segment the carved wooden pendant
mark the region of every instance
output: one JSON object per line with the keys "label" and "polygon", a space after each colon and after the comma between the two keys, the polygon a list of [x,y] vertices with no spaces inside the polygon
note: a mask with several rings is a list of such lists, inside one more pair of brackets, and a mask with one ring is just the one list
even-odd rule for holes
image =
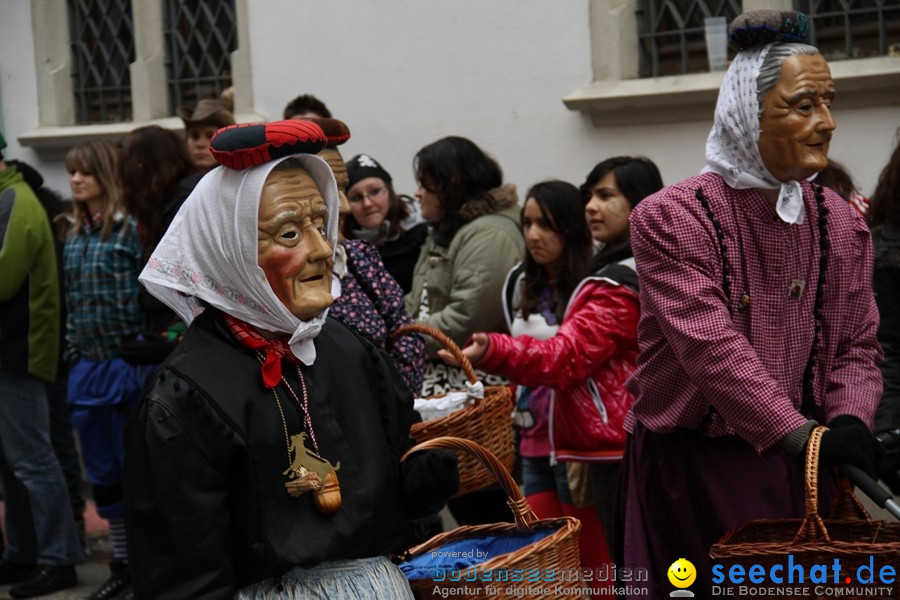
{"label": "carved wooden pendant", "polygon": [[340,508],[342,501],[339,482],[336,471],[332,470],[326,475],[321,489],[314,491],[313,500],[316,507],[319,511],[325,514],[332,514]]}
{"label": "carved wooden pendant", "polygon": [[327,460],[320,457],[304,445],[308,437],[305,431],[291,437],[291,444],[289,449],[293,457],[291,464],[283,473],[288,479],[285,485],[288,494],[295,498],[311,490],[314,494],[313,500],[316,507],[319,511],[329,515],[334,512],[341,506],[341,496],[339,482],[336,472],[340,467],[340,460],[334,466]]}

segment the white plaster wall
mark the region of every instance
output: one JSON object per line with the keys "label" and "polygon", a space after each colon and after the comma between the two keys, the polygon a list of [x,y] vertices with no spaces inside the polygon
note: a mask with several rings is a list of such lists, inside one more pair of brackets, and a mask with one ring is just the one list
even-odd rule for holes
{"label": "white plaster wall", "polygon": [[[413,193],[412,157],[419,148],[445,135],[467,135],[499,160],[508,180],[517,184],[522,195],[530,184],[553,176],[579,183],[596,162],[614,154],[645,154],[658,163],[667,184],[695,173],[703,166],[703,148],[710,122],[636,127],[597,128],[586,115],[566,109],[560,99],[592,81],[587,0],[364,0],[249,0],[250,55],[255,110],[271,119],[281,118],[284,105],[297,94],[311,92],[324,100],[335,115],[349,123],[353,138],[341,148],[346,158],[360,152],[370,153],[390,171],[400,192]],[[24,0],[0,0],[0,125],[9,144],[4,154],[28,161],[44,173],[47,184],[68,196],[68,182],[59,155],[37,154],[17,144],[16,136],[39,127],[37,105],[30,4]],[[841,112],[838,89],[837,129],[831,155],[849,166],[864,194],[870,194],[892,148],[900,117],[898,106]]]}
{"label": "white plaster wall", "polygon": [[22,160],[37,168],[44,176],[45,184],[68,197],[69,191],[68,178],[58,156],[40,157],[30,149],[21,147],[16,140],[17,136],[38,127],[37,89],[30,3],[23,0],[0,0],[0,129],[8,145],[3,153],[6,158]]}
{"label": "white plaster wall", "polygon": [[[419,148],[445,135],[466,135],[498,159],[508,180],[519,185],[520,195],[535,181],[557,176],[578,184],[596,162],[614,154],[645,154],[658,163],[667,184],[693,174],[703,166],[703,149],[711,121],[659,126],[596,128],[585,115],[565,109],[560,98],[592,81],[587,1],[513,0],[460,0],[440,2],[415,0],[371,0],[366,2],[295,0],[250,0],[251,60],[256,110],[271,119],[280,118],[284,105],[299,93],[313,93],[350,126],[352,137],[341,149],[346,158],[360,152],[370,153],[390,171],[400,191],[413,192],[412,158]],[[841,112],[838,90],[837,129],[832,145],[832,156],[849,166],[863,192],[869,194],[894,145],[894,131],[900,124],[898,106]]]}

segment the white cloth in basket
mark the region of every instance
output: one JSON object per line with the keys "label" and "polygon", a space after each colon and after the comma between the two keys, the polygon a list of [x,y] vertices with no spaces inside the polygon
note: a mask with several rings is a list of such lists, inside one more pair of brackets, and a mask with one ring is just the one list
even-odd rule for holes
{"label": "white cloth in basket", "polygon": [[428,399],[418,398],[414,399],[414,410],[421,415],[423,422],[433,420],[450,414],[460,409],[474,404],[475,400],[484,398],[484,387],[482,382],[471,383],[466,381],[466,391],[460,391],[450,392],[445,395]]}

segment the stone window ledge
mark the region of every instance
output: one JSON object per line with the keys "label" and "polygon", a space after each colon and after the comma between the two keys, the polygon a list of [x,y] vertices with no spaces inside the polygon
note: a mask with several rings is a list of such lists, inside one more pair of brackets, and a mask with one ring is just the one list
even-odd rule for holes
{"label": "stone window ledge", "polygon": [[[596,81],[564,98],[563,102],[568,109],[589,112],[596,127],[669,123],[702,120],[711,121],[718,92],[725,72],[641,79]],[[837,90],[836,107],[840,109],[900,105],[900,57],[877,57],[873,58],[831,62],[830,66]]]}
{"label": "stone window ledge", "polygon": [[[176,117],[165,118],[146,121],[133,121],[116,123],[70,126],[40,127],[24,133],[16,138],[21,146],[33,148],[38,154],[44,154],[51,157],[66,153],[71,147],[79,143],[100,139],[104,139],[115,142],[134,129],[145,126],[156,125],[179,133],[184,131],[184,123],[180,118]],[[266,118],[256,113],[235,114],[235,118],[238,123],[266,122]]]}

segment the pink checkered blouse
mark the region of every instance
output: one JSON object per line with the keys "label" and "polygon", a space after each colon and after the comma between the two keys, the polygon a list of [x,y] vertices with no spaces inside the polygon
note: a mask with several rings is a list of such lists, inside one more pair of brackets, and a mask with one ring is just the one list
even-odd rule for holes
{"label": "pink checkered blouse", "polygon": [[[792,226],[778,219],[773,205],[754,189],[731,189],[717,174],[707,173],[673,185],[642,201],[631,215],[631,232],[641,291],[638,368],[628,385],[636,399],[625,425],[630,431],[636,419],[654,432],[668,432],[678,428],[698,429],[709,437],[736,434],[762,453],[810,417],[824,423],[840,414],[852,414],[870,425],[881,394],[880,347],[876,339],[878,315],[871,288],[873,252],[866,222],[844,201],[830,190],[825,190],[829,247],[824,289],[824,314],[814,381],[815,406],[811,415],[801,415],[802,381],[814,334],[813,310],[819,266],[819,214],[811,183],[803,183],[806,221]],[[714,226],[694,192],[700,187],[723,231],[729,266],[730,295],[726,299],[723,288],[723,264]],[[746,307],[738,309],[743,295]]]}

